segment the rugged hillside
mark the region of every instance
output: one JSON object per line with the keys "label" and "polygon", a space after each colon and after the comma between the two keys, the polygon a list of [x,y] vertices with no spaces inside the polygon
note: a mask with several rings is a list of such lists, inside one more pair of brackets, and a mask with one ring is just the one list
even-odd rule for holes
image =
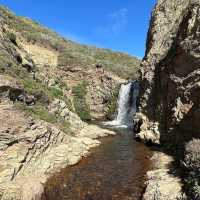
{"label": "rugged hillside", "polygon": [[67,40],[60,37],[55,33],[26,18],[16,16],[6,8],[1,7],[0,10],[0,200],[41,200],[43,193],[43,185],[50,174],[65,166],[76,164],[80,159],[88,154],[90,148],[99,145],[99,141],[95,139],[101,137],[114,134],[114,132],[100,128],[94,125],[90,125],[86,122],[94,118],[98,118],[112,115],[115,109],[115,103],[117,91],[119,86],[128,76],[134,78],[138,66],[139,60],[124,54],[102,49],[80,45]]}
{"label": "rugged hillside", "polygon": [[[138,59],[119,52],[113,52],[110,50],[96,48],[78,44],[63,38],[48,29],[29,19],[22,17],[15,16],[11,11],[3,7],[0,7],[0,12],[3,37],[8,40],[6,45],[7,51],[2,52],[2,62],[0,68],[3,73],[13,76],[23,82],[25,86],[32,90],[37,89],[41,84],[51,90],[52,88],[57,95],[71,97],[76,96],[76,87],[83,90],[85,89],[84,98],[82,94],[81,100],[76,100],[79,98],[73,98],[67,102],[75,100],[74,105],[74,110],[76,111],[85,108],[84,113],[79,113],[82,118],[90,119],[91,116],[96,118],[111,114],[113,109],[113,100],[119,84],[128,78],[135,79],[137,70],[140,62]],[[32,71],[33,76],[27,75],[23,75],[21,68],[17,69],[15,65],[23,65],[25,73]],[[17,55],[7,55],[11,53],[13,47],[17,49]],[[16,73],[21,73],[20,78]],[[8,48],[7,44],[12,45]],[[7,65],[11,66],[8,69]]]}
{"label": "rugged hillside", "polygon": [[187,172],[187,190],[189,187],[189,194],[193,196],[188,199],[200,199],[200,181],[199,177],[200,163],[200,158],[199,154],[200,148],[200,122],[200,67],[200,5],[200,1],[178,0],[159,0],[153,12],[151,20],[148,34],[146,54],[143,60],[140,76],[141,85],[140,104],[140,108],[139,121],[141,125],[138,135],[142,140],[148,141],[159,144],[164,145],[180,164],[181,162]]}
{"label": "rugged hillside", "polygon": [[138,65],[140,61],[135,57],[130,56],[126,54],[118,52],[114,52],[108,49],[102,49],[90,46],[82,45],[71,41],[61,37],[56,33],[27,18],[17,16],[6,8],[4,7],[0,7],[0,12],[1,18],[5,21],[8,26],[8,28],[14,31],[24,38],[23,39],[30,43],[39,45],[55,51],[59,53],[58,60],[58,66],[63,67],[67,67],[68,65],[72,68],[78,64],[80,67],[84,67],[86,69],[90,68],[94,69],[96,64],[100,64],[110,71],[114,72],[119,75],[123,78],[134,78],[136,74],[134,73],[138,70]]}

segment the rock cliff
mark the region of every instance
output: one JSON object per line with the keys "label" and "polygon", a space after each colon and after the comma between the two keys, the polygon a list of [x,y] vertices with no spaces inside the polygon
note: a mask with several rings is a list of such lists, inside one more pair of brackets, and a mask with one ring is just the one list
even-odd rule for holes
{"label": "rock cliff", "polygon": [[188,137],[189,140],[192,136],[198,135],[199,131],[199,123],[197,123],[199,118],[199,110],[198,106],[199,102],[199,51],[199,1],[183,1],[185,0],[175,1],[170,0],[166,1],[159,1],[153,13],[147,40],[147,48],[145,57],[142,63],[142,68],[140,77],[142,90],[141,89],[140,102],[141,112],[148,118],[148,126],[152,126],[152,122],[157,125],[160,133],[160,142],[171,139],[175,140],[176,136],[179,140],[180,138],[177,134],[181,132],[182,138]]}
{"label": "rock cliff", "polygon": [[199,57],[200,53],[199,46],[199,1],[177,0],[179,1],[159,1],[157,4],[153,13],[148,34],[146,55],[142,63],[142,67],[140,79],[141,81],[141,87],[140,104],[141,112],[149,119],[149,126],[152,126],[152,122],[157,125],[160,132],[160,142],[171,139],[175,140],[175,136],[180,142],[178,133],[180,133],[183,140],[192,138],[199,135],[199,125],[198,121],[200,116],[199,113],[199,82],[200,78],[199,73]]}
{"label": "rock cliff", "polygon": [[[142,68],[140,71],[141,91],[140,96],[140,113],[137,114],[140,127],[137,136],[146,142],[150,142],[163,145],[169,150],[178,162],[182,161],[182,165],[186,166],[184,159],[190,157],[185,150],[185,144],[195,138],[199,138],[200,136],[200,84],[200,1],[191,0],[159,0],[155,7],[151,17],[150,26],[148,33],[145,57],[142,62]],[[200,199],[198,190],[199,186],[199,179],[195,179],[193,175],[191,182],[190,188],[195,185],[195,194],[190,198]],[[197,175],[199,170],[194,170],[192,159],[190,159],[190,165],[187,161],[187,170],[192,171]],[[189,149],[189,153],[197,151],[197,144],[194,150]],[[198,156],[192,155],[198,160]],[[198,141],[192,143],[198,143]]]}

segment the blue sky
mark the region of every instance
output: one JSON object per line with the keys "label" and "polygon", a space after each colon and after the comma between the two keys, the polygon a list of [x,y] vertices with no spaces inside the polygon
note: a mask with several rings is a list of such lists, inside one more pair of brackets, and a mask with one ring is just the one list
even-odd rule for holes
{"label": "blue sky", "polygon": [[114,50],[126,52],[139,57],[143,57],[145,50],[146,35],[147,33],[151,11],[157,0],[82,0],[18,0],[0,0],[0,4],[6,6],[12,10],[18,15],[29,17],[54,30],[63,36],[75,41],[86,44],[98,46],[99,47],[110,48]]}

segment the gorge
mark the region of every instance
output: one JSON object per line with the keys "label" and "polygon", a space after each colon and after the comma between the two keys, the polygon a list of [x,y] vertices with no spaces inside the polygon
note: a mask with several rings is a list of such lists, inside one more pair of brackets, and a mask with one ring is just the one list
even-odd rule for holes
{"label": "gorge", "polygon": [[[91,149],[103,143],[102,148],[93,151],[100,152],[92,154],[95,159],[87,160],[92,164],[85,165],[86,173],[88,168],[93,172],[100,163],[108,168],[103,177],[112,181],[116,171],[122,173],[123,169],[127,171],[127,178],[129,173],[138,177],[141,181],[132,179],[122,191],[118,198],[123,194],[127,193],[128,197],[133,195],[140,196],[144,186],[144,175],[149,165],[146,156],[148,155],[147,148],[142,145],[134,144],[132,133],[126,132],[115,137],[110,137],[105,141],[99,139],[103,137],[116,135],[118,131],[90,122],[94,120],[105,119],[108,115],[112,116],[115,112],[118,93],[118,88],[130,78],[134,79],[140,62],[137,58],[121,53],[78,44],[61,37],[54,32],[27,18],[17,16],[5,7],[0,7],[0,89],[0,189],[0,200],[41,200],[48,191],[48,183],[60,170],[73,166],[79,168],[77,164],[91,153]],[[130,83],[127,88],[128,92],[126,106],[134,100],[134,89]],[[136,158],[142,164],[135,166],[135,172],[130,170]],[[113,195],[119,192],[116,184]],[[100,170],[94,178],[96,180],[102,171]],[[120,175],[118,182],[126,180]],[[108,159],[114,168],[107,166]],[[110,153],[105,150],[109,148],[113,149]],[[111,157],[116,149],[116,157]],[[107,162],[103,156],[107,152]],[[83,181],[87,179],[82,172]],[[138,187],[131,187],[138,182]],[[134,153],[135,157],[128,159]],[[129,191],[136,191],[135,195]],[[49,194],[52,196],[52,189]],[[132,114],[131,110],[127,114]]]}
{"label": "gorge", "polygon": [[[200,0],[158,0],[152,13],[148,32],[145,56],[142,61],[135,57],[122,53],[75,43],[60,36],[56,33],[27,18],[17,16],[11,11],[4,7],[0,7],[0,200],[159,200],[200,200],[200,106]],[[101,122],[108,118],[113,121]]]}
{"label": "gorge", "polygon": [[[78,199],[89,200],[99,200],[116,199],[114,200],[129,199],[136,200],[141,198],[141,195],[145,187],[144,182],[145,178],[145,174],[152,164],[148,159],[151,155],[150,149],[144,145],[138,143],[133,140],[133,132],[132,134],[133,122],[132,118],[138,109],[136,104],[139,92],[139,83],[136,81],[132,81],[121,85],[118,98],[118,105],[116,117],[112,122],[103,122],[103,127],[112,128],[112,130],[116,132],[116,136],[101,139],[102,145],[92,150],[90,155],[78,164],[69,168],[64,169],[59,173],[52,176],[47,182],[45,189],[45,200],[74,200]],[[96,123],[102,126],[101,122]]]}

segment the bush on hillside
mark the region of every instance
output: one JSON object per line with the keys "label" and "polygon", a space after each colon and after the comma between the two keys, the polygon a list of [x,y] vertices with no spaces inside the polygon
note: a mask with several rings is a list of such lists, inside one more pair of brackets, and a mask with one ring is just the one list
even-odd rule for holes
{"label": "bush on hillside", "polygon": [[20,103],[16,103],[18,104],[14,104],[21,110],[22,110],[27,113],[33,117],[37,119],[43,120],[50,123],[56,123],[57,121],[57,119],[55,115],[48,112],[48,110],[44,105],[39,103],[35,105],[31,106],[25,106],[27,105]]}
{"label": "bush on hillside", "polygon": [[58,98],[59,99],[63,99],[63,95],[64,95],[62,90],[57,88],[51,87],[53,88],[49,88],[40,82],[35,80],[31,78],[24,78],[22,81],[23,85],[25,90],[30,93],[33,94],[36,92],[38,93],[39,92],[50,99]]}
{"label": "bush on hillside", "polygon": [[7,33],[7,35],[9,39],[13,44],[17,46],[17,38],[15,34],[11,32],[9,33]]}
{"label": "bush on hillside", "polygon": [[86,101],[86,99],[85,97],[87,93],[87,82],[84,81],[82,82],[76,86],[74,87],[73,88],[72,93],[73,91],[74,99],[73,99],[75,110],[76,112],[83,121],[89,121],[91,120],[90,109]]}

